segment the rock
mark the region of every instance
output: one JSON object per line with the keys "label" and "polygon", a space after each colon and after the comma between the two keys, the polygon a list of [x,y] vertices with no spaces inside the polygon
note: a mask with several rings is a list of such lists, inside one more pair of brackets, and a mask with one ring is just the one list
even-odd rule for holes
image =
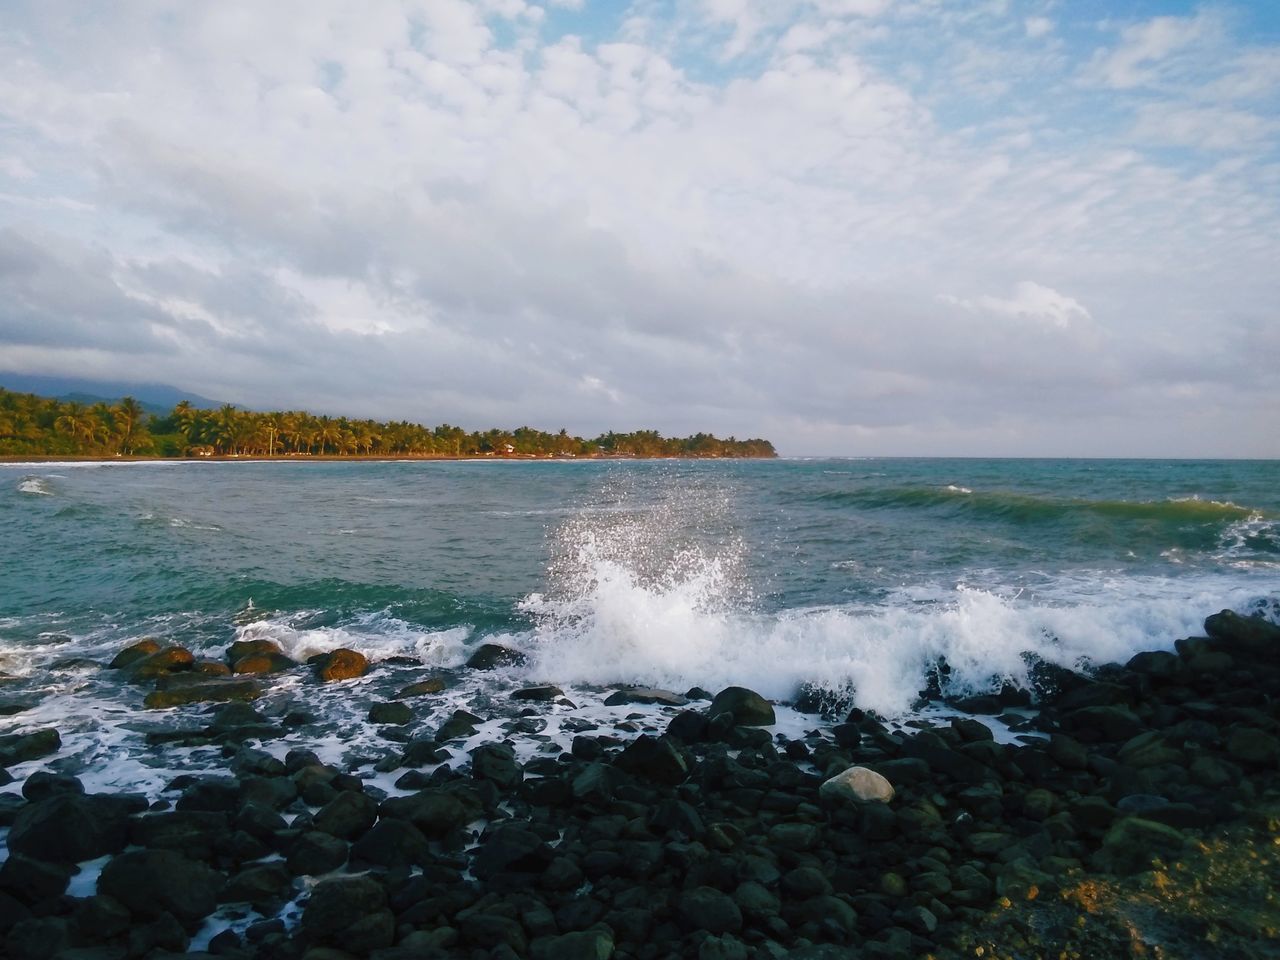
{"label": "rock", "polygon": [[32,904],[58,897],[65,892],[75,868],[68,863],[50,863],[13,852],[0,866],[0,889],[19,900]]}
{"label": "rock", "polygon": [[660,783],[675,785],[687,779],[689,772],[686,760],[667,737],[655,738],[646,735],[642,735],[630,743],[615,760],[615,767],[637,776]]}
{"label": "rock", "polygon": [[222,811],[184,810],[137,817],[131,824],[130,840],[132,844],[152,849],[172,849],[198,859],[212,859],[215,850],[230,831],[228,815]]}
{"label": "rock", "polygon": [[541,702],[551,702],[565,695],[559,687],[547,684],[528,687],[514,691],[511,695],[512,699],[520,701]]}
{"label": "rock", "polygon": [[361,792],[344,790],[321,808],[314,817],[314,826],[318,830],[344,840],[351,840],[361,835],[373,825],[378,816],[378,804],[373,798]]}
{"label": "rock", "polygon": [[205,864],[188,858],[173,850],[143,850],[124,853],[112,859],[104,868],[98,882],[98,891],[122,903],[136,918],[154,919],[167,912],[185,924],[194,924],[214,911],[225,881],[222,875]]}
{"label": "rock", "polygon": [[593,928],[539,939],[530,944],[530,950],[533,960],[608,960],[614,953],[614,935],[605,929]]}
{"label": "rock", "polygon": [[819,830],[815,825],[807,823],[795,823],[786,822],[777,824],[768,829],[767,836],[768,842],[771,846],[790,851],[804,851],[812,849],[817,843],[819,838]]}
{"label": "rock", "polygon": [[755,881],[746,881],[739,884],[732,897],[744,916],[756,922],[773,916],[777,916],[781,909],[781,904],[778,898],[762,884]]}
{"label": "rock", "polygon": [[425,835],[410,822],[396,819],[382,819],[364,834],[351,848],[351,859],[374,864],[388,868],[407,867],[427,863],[429,856],[429,843]]}
{"label": "rock", "polygon": [[669,724],[666,732],[668,736],[673,737],[686,744],[693,744],[701,742],[707,738],[708,718],[700,712],[693,710],[686,710],[676,715]]}
{"label": "rock", "polygon": [[498,873],[520,872],[525,873],[539,873],[546,869],[555,854],[545,840],[523,826],[511,824],[494,828],[483,841],[472,865],[472,871],[476,877],[485,880]]}
{"label": "rock", "polygon": [[101,941],[111,939],[127,932],[132,922],[132,917],[123,904],[109,896],[98,894],[78,901],[73,916],[81,936],[92,941]]}
{"label": "rock", "polygon": [[257,654],[242,657],[234,662],[231,667],[231,673],[238,675],[262,675],[282,672],[298,666],[297,662],[281,653],[267,653]]}
{"label": "rock", "polygon": [[318,678],[325,682],[346,680],[361,677],[367,672],[369,665],[367,659],[361,654],[355,651],[343,648],[339,648],[317,659],[314,665]]}
{"label": "rock", "polygon": [[409,723],[412,719],[412,709],[406,704],[399,702],[381,702],[373,704],[370,708],[368,716],[369,722],[376,724],[402,725]]}
{"label": "rock", "polygon": [[588,765],[574,777],[571,785],[574,798],[581,801],[603,805],[609,803],[613,798],[618,786],[619,773],[610,766],[601,762],[595,762]]}
{"label": "rock", "polygon": [[731,935],[726,935],[722,937],[710,936],[702,941],[698,949],[697,960],[748,960],[751,955],[747,945]]}
{"label": "rock", "polygon": [[228,647],[226,651],[226,663],[233,665],[244,658],[259,656],[283,656],[283,650],[276,642],[263,638],[258,639],[234,641]]}
{"label": "rock", "polygon": [[354,953],[364,953],[391,945],[395,935],[395,917],[387,908],[386,894],[381,885],[368,876],[351,876],[323,880],[315,887],[302,915],[302,929],[310,937],[317,941],[334,945]]}
{"label": "rock", "polygon": [[1131,816],[1120,819],[1109,829],[1104,838],[1102,848],[1093,856],[1095,867],[1122,875],[1143,871],[1150,867],[1152,859],[1156,857],[1175,857],[1181,854],[1186,844],[1186,837],[1179,830],[1161,823]]}
{"label": "rock", "polygon": [[512,790],[520,784],[523,778],[522,768],[514,758],[514,749],[506,744],[485,744],[471,751],[472,763],[472,774],[475,779],[489,781],[495,784],[499,790],[506,792]]}
{"label": "rock", "polygon": [[192,665],[192,671],[201,675],[215,677],[228,677],[232,675],[232,670],[228,665],[220,661],[197,658]]}
{"label": "rock", "polygon": [[262,694],[262,688],[256,681],[245,679],[225,679],[200,676],[192,682],[150,692],[144,700],[144,706],[149,709],[160,709],[199,702],[246,701],[256,699]]}
{"label": "rock", "polygon": [[1232,758],[1249,764],[1274,766],[1280,756],[1280,740],[1261,730],[1249,727],[1237,727],[1231,733],[1226,743],[1227,752]]}
{"label": "rock", "polygon": [[22,920],[15,924],[4,941],[5,955],[9,960],[48,960],[71,946],[71,926],[68,920],[62,917],[34,917]]}
{"label": "rock", "polygon": [[270,913],[292,898],[293,877],[285,864],[278,861],[251,866],[232,877],[221,893],[220,900],[224,902],[241,902],[250,904],[263,913]]}
{"label": "rock", "polygon": [[233,730],[242,727],[263,725],[267,723],[266,718],[246,702],[242,701],[232,701],[217,709],[214,713],[209,729],[218,732]]}
{"label": "rock", "polygon": [[825,781],[819,789],[819,796],[824,799],[838,801],[872,801],[886,803],[892,800],[895,794],[894,788],[884,776],[865,767],[855,766]]}
{"label": "rock", "polygon": [[466,662],[467,667],[478,670],[489,670],[502,666],[514,666],[524,664],[527,660],[526,655],[517,650],[503,645],[492,643],[482,643],[472,654]]}
{"label": "rock", "polygon": [[61,740],[58,731],[52,728],[44,728],[24,734],[12,734],[0,737],[0,769],[46,756],[56,752],[61,748]]}
{"label": "rock", "polygon": [[494,949],[490,956],[508,957],[518,957],[526,952],[527,942],[523,929],[518,921],[496,913],[468,912],[460,915],[459,927],[464,940],[470,944],[486,949],[495,948],[506,948],[511,953],[501,953],[498,949]]}
{"label": "rock", "polygon": [[437,742],[444,742],[455,739],[472,736],[476,733],[475,725],[482,722],[481,718],[464,710],[456,710],[441,726],[438,730],[435,737]]}
{"label": "rock", "polygon": [[1181,672],[1182,664],[1178,655],[1167,651],[1149,651],[1136,654],[1125,664],[1125,669],[1132,672],[1146,674],[1154,679],[1167,680],[1173,679]]}
{"label": "rock", "polygon": [[738,933],[742,928],[743,922],[742,913],[734,899],[721,891],[709,886],[698,886],[677,895],[675,906],[677,915],[682,927],[688,930],[704,930],[712,934]]}
{"label": "rock", "polygon": [[712,701],[707,715],[713,717],[726,712],[732,714],[735,724],[746,726],[769,726],[776,723],[776,716],[772,705],[757,693],[742,687],[731,686],[719,692]]}
{"label": "rock", "polygon": [[1204,624],[1206,635],[1230,648],[1240,648],[1246,651],[1273,658],[1280,653],[1280,627],[1258,616],[1244,617],[1230,610],[1224,610],[1207,618]]}
{"label": "rock", "polygon": [[629,704],[652,705],[659,705],[677,707],[684,706],[689,703],[689,698],[673,692],[656,688],[642,687],[627,687],[615,691],[604,700],[604,705],[613,706]]}
{"label": "rock", "polygon": [[1140,769],[1169,764],[1180,764],[1183,759],[1182,753],[1171,746],[1163,736],[1154,730],[1138,735],[1125,742],[1117,753],[1116,758],[1119,762],[1131,768]]}
{"label": "rock", "polygon": [[1064,728],[1080,740],[1086,742],[1112,742],[1128,740],[1143,731],[1143,722],[1130,710],[1122,706],[1105,705],[1082,708],[1066,714],[1062,720]]}
{"label": "rock", "polygon": [[170,646],[157,651],[131,664],[128,668],[130,682],[142,682],[175,672],[187,671],[191,669],[195,659],[190,650],[180,646]]}
{"label": "rock", "polygon": [[1050,739],[1048,749],[1049,756],[1061,767],[1072,770],[1085,770],[1088,766],[1088,753],[1086,749],[1079,741],[1065,735],[1055,734]]}
{"label": "rock", "polygon": [[429,838],[438,839],[482,816],[483,808],[473,794],[440,790],[424,790],[410,796],[391,798],[382,803],[379,810],[381,816],[409,821]]}
{"label": "rock", "polygon": [[433,677],[404,686],[395,695],[396,699],[403,699],[442,692],[449,686],[443,677]]}
{"label": "rock", "polygon": [[53,862],[76,863],[123,850],[128,840],[130,814],[134,808],[131,802],[108,796],[92,795],[59,794],[38,802],[28,804],[17,814],[9,834],[8,845],[10,851]]}
{"label": "rock", "polygon": [[345,842],[329,834],[318,831],[309,831],[302,834],[293,844],[289,850],[286,863],[290,872],[296,875],[314,876],[328,873],[340,867],[348,861],[348,847]]}
{"label": "rock", "polygon": [[155,639],[145,638],[122,649],[112,660],[108,665],[109,669],[119,669],[124,668],[160,651],[161,646]]}

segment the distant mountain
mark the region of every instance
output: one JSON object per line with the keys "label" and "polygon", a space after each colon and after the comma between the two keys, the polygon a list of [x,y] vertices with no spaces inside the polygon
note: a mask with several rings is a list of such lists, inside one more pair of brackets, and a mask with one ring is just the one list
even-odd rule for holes
{"label": "distant mountain", "polygon": [[169,385],[161,384],[112,381],[100,381],[77,378],[42,376],[0,371],[0,386],[13,392],[28,393],[54,398],[64,402],[73,401],[88,404],[100,402],[115,403],[125,396],[131,396],[138,400],[147,412],[157,416],[166,416],[179,401],[186,399],[196,408],[213,409],[223,406],[224,402],[207,398]]}

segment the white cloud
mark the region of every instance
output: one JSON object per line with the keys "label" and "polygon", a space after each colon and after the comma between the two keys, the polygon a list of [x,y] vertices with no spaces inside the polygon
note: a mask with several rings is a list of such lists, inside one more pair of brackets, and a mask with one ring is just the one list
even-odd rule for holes
{"label": "white cloud", "polygon": [[1075,299],[1039,283],[1025,280],[1015,284],[1011,296],[1003,298],[985,294],[973,299],[964,299],[948,294],[939,295],[939,300],[962,308],[971,312],[984,312],[1031,322],[1064,330],[1083,321],[1093,321],[1090,312]]}
{"label": "white cloud", "polygon": [[1202,13],[1192,17],[1160,16],[1121,29],[1120,44],[1108,51],[1098,50],[1088,72],[1089,78],[1115,89],[1128,89],[1156,84],[1164,77],[1179,54],[1216,35],[1220,24],[1211,16]]}
{"label": "white cloud", "polygon": [[1052,32],[1054,28],[1054,24],[1052,20],[1046,17],[1040,16],[1027,17],[1023,22],[1026,35],[1033,39],[1045,36]]}

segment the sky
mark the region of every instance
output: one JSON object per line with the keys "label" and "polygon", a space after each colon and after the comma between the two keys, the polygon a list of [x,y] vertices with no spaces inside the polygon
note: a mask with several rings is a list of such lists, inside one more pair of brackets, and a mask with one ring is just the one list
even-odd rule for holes
{"label": "sky", "polygon": [[1280,457],[1280,3],[1090,2],[1083,0],[419,0],[415,2],[187,2],[6,0],[0,8],[0,371],[172,384],[257,409],[293,409],[479,428],[530,426],[591,436],[608,429],[768,437],[786,455]]}

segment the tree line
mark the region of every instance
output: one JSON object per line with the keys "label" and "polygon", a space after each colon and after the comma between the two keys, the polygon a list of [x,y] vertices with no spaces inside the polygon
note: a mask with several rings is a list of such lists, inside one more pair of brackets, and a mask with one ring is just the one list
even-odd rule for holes
{"label": "tree line", "polygon": [[702,432],[686,438],[665,438],[656,431],[611,432],[589,440],[568,434],[565,429],[551,433],[524,426],[511,431],[496,429],[469,432],[447,423],[432,427],[406,421],[388,421],[316,415],[303,411],[253,412],[228,404],[216,409],[201,409],[184,400],[164,416],[152,416],[137,399],[126,397],[114,404],[64,401],[0,389],[0,455],[33,456],[183,456],[520,457],[775,457],[773,445],[764,439],[722,439]]}

